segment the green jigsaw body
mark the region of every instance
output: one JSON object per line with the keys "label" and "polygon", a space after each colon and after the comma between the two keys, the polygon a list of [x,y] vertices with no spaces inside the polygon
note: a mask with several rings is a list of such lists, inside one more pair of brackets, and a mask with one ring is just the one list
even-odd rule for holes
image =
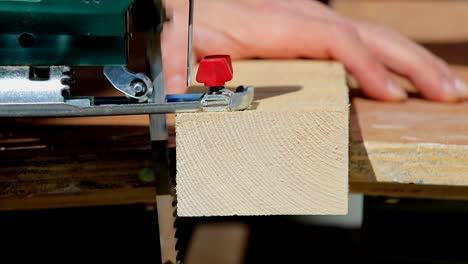
{"label": "green jigsaw body", "polygon": [[110,65],[125,65],[127,61],[127,43],[126,14],[133,0],[0,0],[0,66],[13,65],[66,65],[87,66]]}

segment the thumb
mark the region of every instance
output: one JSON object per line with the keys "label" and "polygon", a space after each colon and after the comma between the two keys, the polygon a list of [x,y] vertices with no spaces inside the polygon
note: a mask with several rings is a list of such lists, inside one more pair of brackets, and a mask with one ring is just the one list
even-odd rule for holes
{"label": "thumb", "polygon": [[167,94],[176,94],[185,93],[187,89],[186,79],[187,75],[187,24],[188,14],[184,16],[184,13],[177,10],[172,10],[172,16],[171,21],[165,24],[161,37],[163,70],[164,76],[164,85]]}

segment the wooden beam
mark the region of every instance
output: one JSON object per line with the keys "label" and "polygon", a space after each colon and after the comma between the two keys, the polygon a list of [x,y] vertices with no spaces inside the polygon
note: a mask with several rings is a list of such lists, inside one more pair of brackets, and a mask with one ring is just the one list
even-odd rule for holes
{"label": "wooden beam", "polygon": [[333,0],[331,3],[332,7],[339,13],[348,17],[381,24],[395,29],[413,39],[422,42],[462,42],[468,40],[468,15],[468,4],[466,1],[452,0],[420,0],[416,1],[398,0]]}
{"label": "wooden beam", "polygon": [[347,210],[347,193],[349,100],[344,68],[339,64],[328,62],[292,61],[270,62],[264,61],[236,62],[234,71],[236,80],[232,85],[250,84],[255,86],[256,99],[251,110],[239,112],[188,114],[180,114],[176,115],[177,191],[179,216],[251,215],[300,214],[345,214]]}

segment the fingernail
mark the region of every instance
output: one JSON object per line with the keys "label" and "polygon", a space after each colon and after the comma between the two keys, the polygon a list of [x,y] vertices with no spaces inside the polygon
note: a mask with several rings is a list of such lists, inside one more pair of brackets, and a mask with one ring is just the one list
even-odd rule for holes
{"label": "fingernail", "polygon": [[465,82],[459,79],[458,78],[455,82],[455,87],[461,96],[461,97],[465,99],[468,98],[468,88]]}
{"label": "fingernail", "polygon": [[387,85],[387,88],[392,98],[399,100],[403,100],[407,98],[407,93],[392,80],[390,80]]}
{"label": "fingernail", "polygon": [[459,94],[457,89],[454,85],[453,87],[448,80],[443,80],[442,84],[442,88],[444,95],[444,100],[447,101],[454,101],[458,100],[459,96]]}

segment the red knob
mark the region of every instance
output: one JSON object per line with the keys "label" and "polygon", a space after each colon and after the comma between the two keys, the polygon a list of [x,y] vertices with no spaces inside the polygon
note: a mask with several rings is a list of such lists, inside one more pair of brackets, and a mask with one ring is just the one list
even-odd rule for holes
{"label": "red knob", "polygon": [[224,86],[225,82],[232,80],[233,76],[233,71],[231,59],[229,55],[213,55],[211,56],[207,56],[200,62],[196,78],[197,82],[202,83],[206,86],[211,87]]}

